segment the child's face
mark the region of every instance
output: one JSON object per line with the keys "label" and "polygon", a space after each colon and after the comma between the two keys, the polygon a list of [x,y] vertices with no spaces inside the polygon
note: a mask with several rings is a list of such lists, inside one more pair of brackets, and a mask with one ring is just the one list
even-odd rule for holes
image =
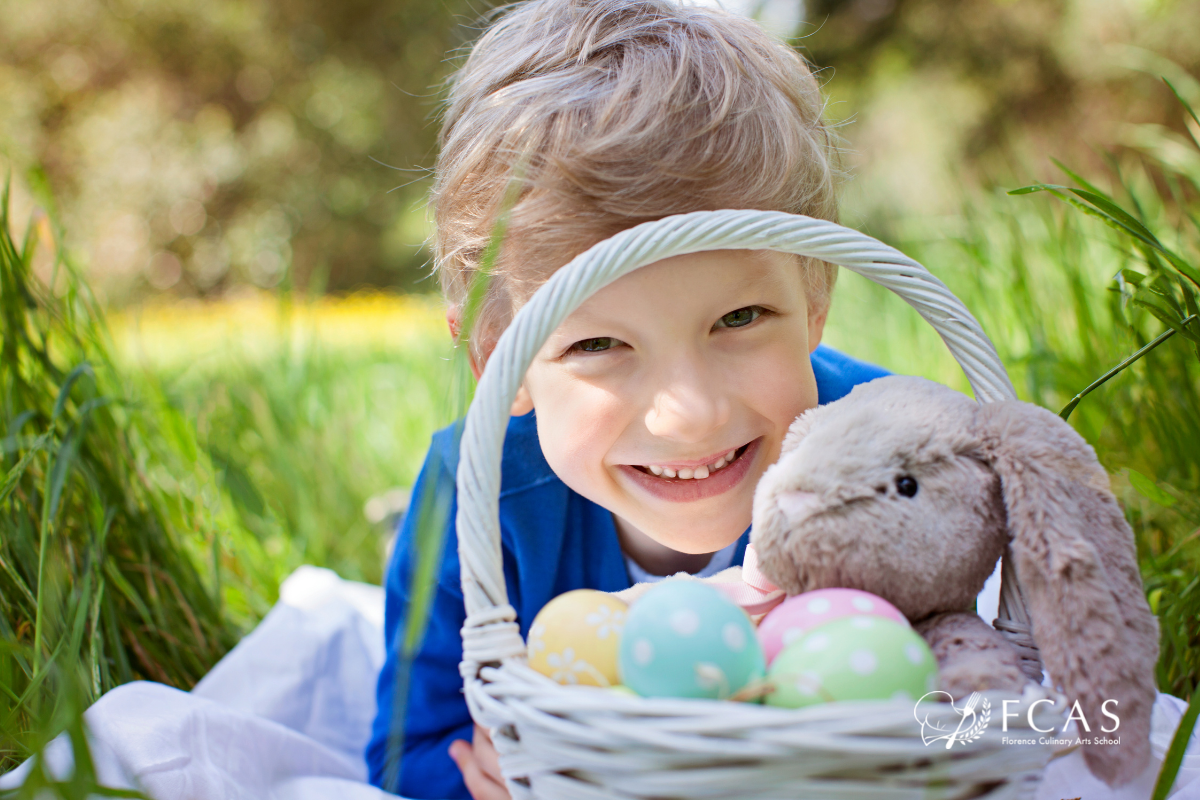
{"label": "child's face", "polygon": [[670,258],[636,271],[594,294],[553,333],[531,364],[513,409],[516,414],[536,409],[540,443],[551,469],[573,490],[611,511],[623,535],[644,534],[673,551],[696,554],[713,552],[733,542],[750,523],[754,487],[762,474],[779,456],[782,441],[795,416],[817,404],[817,389],[809,358],[820,339],[825,313],[809,318],[803,272],[794,257],[769,251],[714,251]]}

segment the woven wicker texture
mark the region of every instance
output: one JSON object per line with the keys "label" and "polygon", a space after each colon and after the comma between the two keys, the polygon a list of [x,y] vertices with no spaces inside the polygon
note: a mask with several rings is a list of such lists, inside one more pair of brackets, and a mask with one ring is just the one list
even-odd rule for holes
{"label": "woven wicker texture", "polygon": [[[956,748],[925,745],[910,702],[843,703],[792,711],[740,703],[622,697],[604,690],[560,686],[524,666],[525,649],[503,579],[498,512],[501,455],[509,410],[526,369],[551,332],[594,292],[636,269],[671,256],[710,250],[769,249],[812,257],[845,267],[897,292],[934,327],[962,367],[980,403],[1016,398],[998,354],[977,321],[947,287],[918,263],[871,237],[830,222],[778,212],[727,210],[678,215],[628,229],[586,251],[552,276],[520,311],[500,339],[481,378],[463,432],[458,473],[457,533],[466,611],[462,671],[468,703],[477,722],[491,729],[513,797],[576,800],[607,798],[899,798],[1018,797],[1031,793],[1052,750],[1046,745],[1004,745],[1002,737],[1061,726],[1064,700],[1031,684],[1023,696],[985,693],[997,719],[976,741]],[[997,627],[1021,650],[1027,675],[1040,682],[1040,665],[1017,581],[1005,562]],[[936,713],[962,719],[949,705]],[[1002,732],[1001,708],[1007,711],[1008,733]]]}

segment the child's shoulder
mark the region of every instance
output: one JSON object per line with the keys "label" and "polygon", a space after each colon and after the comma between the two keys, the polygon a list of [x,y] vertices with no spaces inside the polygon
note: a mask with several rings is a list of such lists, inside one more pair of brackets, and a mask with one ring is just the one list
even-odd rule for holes
{"label": "child's shoulder", "polygon": [[845,396],[857,385],[890,374],[888,370],[854,358],[822,344],[818,346],[811,356],[811,361],[818,389],[818,402],[824,404],[835,401]]}

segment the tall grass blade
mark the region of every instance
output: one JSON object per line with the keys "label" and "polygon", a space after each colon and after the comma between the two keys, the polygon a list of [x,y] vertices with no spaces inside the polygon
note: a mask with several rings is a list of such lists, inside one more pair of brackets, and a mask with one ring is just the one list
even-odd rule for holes
{"label": "tall grass blade", "polygon": [[1192,107],[1183,97],[1171,82],[1165,76],[1162,79],[1194,121],[1200,126],[1200,118]]}
{"label": "tall grass blade", "polygon": [[0,506],[6,501],[35,458],[45,447],[51,436],[51,432],[45,432],[30,443],[28,448],[16,465],[10,469],[0,487]]}
{"label": "tall grass blade", "polygon": [[1159,773],[1151,800],[1166,800],[1177,776],[1200,714],[1200,685],[1193,694],[1171,742]]}
{"label": "tall grass blade", "polygon": [[94,382],[94,373],[90,364],[83,362],[78,365],[71,371],[63,382],[56,399],[51,416],[51,422],[57,422],[62,415],[64,409],[70,397],[71,391],[76,381],[85,376],[90,377]]}
{"label": "tall grass blade", "polygon": [[[392,792],[399,792],[411,669],[424,634],[441,564],[445,532],[451,521],[452,495],[437,490],[438,480],[429,480],[414,505],[414,511],[419,514],[411,557],[413,565],[410,580],[412,591],[403,628],[404,640],[397,660],[391,721],[384,764],[383,787]],[[465,415],[474,389],[473,382],[465,380],[466,367],[470,359],[480,313],[506,237],[510,217],[523,189],[527,157],[522,157],[515,166],[506,186],[492,231],[470,284],[462,315],[456,353],[457,367],[450,407],[455,424],[453,452],[457,454],[463,426],[461,419]],[[458,465],[440,465],[434,453],[430,467],[437,468],[431,477],[445,469],[455,476]]]}
{"label": "tall grass blade", "polygon": [[[1171,328],[1158,336],[1149,343],[1121,362],[1092,383],[1074,397],[1058,414],[1062,419],[1067,420],[1072,412],[1083,398],[1119,374],[1173,336],[1177,332],[1175,328]],[[1184,321],[1184,325],[1189,324],[1197,318],[1193,316]]]}
{"label": "tall grass blade", "polygon": [[[1125,233],[1141,243],[1147,248],[1163,256],[1176,269],[1200,289],[1200,272],[1162,244],[1153,234],[1134,218],[1110,200],[1100,195],[1084,190],[1050,184],[1035,184],[1010,191],[1010,195],[1020,195],[1043,191],[1048,192],[1073,205],[1088,214],[1100,218],[1116,229]],[[1066,196],[1062,192],[1070,192],[1087,203]]]}

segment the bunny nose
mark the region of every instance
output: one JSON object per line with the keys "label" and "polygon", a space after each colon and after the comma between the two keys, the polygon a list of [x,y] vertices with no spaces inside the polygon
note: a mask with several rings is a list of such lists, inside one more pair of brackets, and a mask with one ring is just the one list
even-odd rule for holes
{"label": "bunny nose", "polygon": [[792,525],[799,524],[817,512],[821,507],[820,495],[815,493],[799,491],[781,493],[777,496],[776,503]]}

